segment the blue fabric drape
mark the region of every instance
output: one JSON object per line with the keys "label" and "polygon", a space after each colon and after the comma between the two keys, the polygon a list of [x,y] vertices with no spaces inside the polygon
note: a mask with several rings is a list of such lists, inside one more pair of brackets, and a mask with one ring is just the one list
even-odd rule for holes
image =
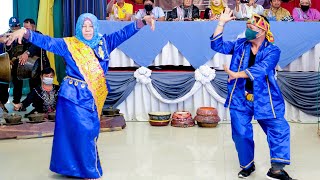
{"label": "blue fabric drape", "polygon": [[116,107],[126,99],[133,90],[136,84],[136,80],[134,76],[133,77],[133,72],[109,72],[106,78],[108,82],[110,87],[106,102],[104,107],[108,108],[111,107]]}
{"label": "blue fabric drape", "polygon": [[291,104],[307,114],[320,117],[320,111],[319,113],[320,108],[319,104],[320,102],[319,98],[320,92],[320,86],[319,82],[320,77],[318,72],[278,72],[277,79],[279,85],[281,89],[283,95],[286,100]]}
{"label": "blue fabric drape", "polygon": [[226,73],[222,71],[216,71],[216,77],[211,81],[211,85],[213,86],[215,90],[218,94],[219,95],[224,98],[227,98],[227,83],[228,77],[227,73]]}
{"label": "blue fabric drape", "polygon": [[189,92],[192,88],[195,82],[194,73],[167,73],[153,72],[151,76],[153,86],[157,91],[163,98],[173,100],[182,97]]}
{"label": "blue fabric drape", "polygon": [[[207,21],[205,22],[156,22],[156,31],[151,31],[149,27],[145,27],[139,32],[128,40],[120,45],[118,48],[138,64],[146,67],[152,64],[155,58],[169,41],[175,46],[194,68],[197,68],[209,61],[216,54],[210,47],[210,41],[209,37],[212,36],[214,29],[217,25],[217,21]],[[284,22],[271,22],[271,30],[275,37],[275,44],[280,48],[282,52],[279,63],[282,68],[286,66],[319,43],[320,43],[320,32],[320,23]],[[223,35],[224,40],[234,40],[245,30],[246,22],[240,21],[232,21],[226,25]],[[130,22],[100,21],[100,33],[107,34],[117,31]],[[135,48],[131,47],[139,47],[139,49],[148,49],[148,51],[139,51]]]}
{"label": "blue fabric drape", "polygon": [[71,36],[75,34],[75,27],[77,19],[82,13],[91,13],[97,16],[98,19],[102,20],[106,19],[106,1],[104,0],[65,0],[63,3],[64,23],[64,28],[63,35],[66,36]]}
{"label": "blue fabric drape", "polygon": [[[320,116],[319,108],[320,110],[320,76],[318,72],[278,72],[278,76],[277,81],[281,89],[284,98],[291,104],[307,114],[315,116]],[[166,72],[153,72],[151,76],[153,86],[163,98],[173,100],[181,97],[189,92],[195,83],[194,74],[193,72],[170,73]],[[136,84],[136,80],[133,75],[133,72],[109,72],[106,79],[108,80],[112,90],[108,95],[105,105],[107,107],[115,107],[122,103],[129,95],[133,90]],[[227,73],[220,71],[216,71],[216,78],[210,82],[219,95],[226,98],[227,94]]]}

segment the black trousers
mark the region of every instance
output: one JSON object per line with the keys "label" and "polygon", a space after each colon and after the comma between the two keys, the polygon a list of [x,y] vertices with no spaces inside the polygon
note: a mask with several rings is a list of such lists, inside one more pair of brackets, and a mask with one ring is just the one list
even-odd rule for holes
{"label": "black trousers", "polygon": [[[23,84],[23,80],[19,80],[17,77],[17,73],[18,61],[15,61],[12,68],[11,75],[12,73],[13,91],[13,103],[18,104],[16,103],[20,103],[22,95]],[[30,91],[34,88],[41,85],[41,80],[39,76],[38,77],[29,79],[29,83]]]}
{"label": "black trousers", "polygon": [[18,61],[15,61],[13,64],[11,73],[12,77],[13,89],[13,103],[17,104],[18,102],[19,104],[22,96],[22,94],[23,80],[19,80],[17,77],[17,73]]}
{"label": "black trousers", "polygon": [[3,105],[6,104],[9,98],[8,87],[9,89],[9,84],[4,84],[0,83],[0,101]]}

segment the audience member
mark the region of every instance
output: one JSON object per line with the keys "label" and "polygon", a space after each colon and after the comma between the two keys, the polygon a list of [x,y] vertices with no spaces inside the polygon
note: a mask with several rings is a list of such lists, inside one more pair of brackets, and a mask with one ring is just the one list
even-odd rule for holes
{"label": "audience member", "polygon": [[144,8],[145,9],[140,9],[135,16],[135,19],[143,19],[144,16],[149,15],[153,16],[155,20],[160,21],[165,21],[165,15],[163,9],[154,5],[154,0],[143,0]]}
{"label": "audience member", "polygon": [[289,11],[284,8],[281,7],[282,0],[270,0],[270,5],[271,5],[270,9],[266,9],[264,12],[264,16],[268,18],[269,21],[273,20],[280,21],[284,20],[286,18],[291,17],[291,15]]}
{"label": "audience member", "polygon": [[320,14],[318,10],[313,8],[311,8],[311,0],[300,0],[300,8],[297,8],[293,9],[292,15],[294,19],[294,21],[305,21],[305,22],[319,21],[320,19]]}
{"label": "audience member", "polygon": [[241,3],[241,1],[240,0],[236,0],[236,6],[233,13],[234,13],[234,16],[238,19],[247,19],[251,18],[253,14],[257,14],[262,15],[264,11],[264,9],[261,5],[257,4],[255,0],[250,0],[246,3]]}
{"label": "audience member", "polygon": [[110,1],[107,6],[107,12],[109,15],[109,20],[126,21],[130,21],[133,13],[133,5],[129,3],[126,3],[125,0],[110,0]]}
{"label": "audience member", "polygon": [[182,5],[175,7],[172,11],[169,18],[167,19],[170,20],[177,21],[182,20],[187,21],[191,21],[200,17],[199,8],[193,4],[193,0],[184,0]]}
{"label": "audience member", "polygon": [[226,6],[224,2],[225,1],[219,0],[210,0],[210,7],[205,9],[204,18],[204,19],[215,20],[219,19],[220,15],[224,10]]}

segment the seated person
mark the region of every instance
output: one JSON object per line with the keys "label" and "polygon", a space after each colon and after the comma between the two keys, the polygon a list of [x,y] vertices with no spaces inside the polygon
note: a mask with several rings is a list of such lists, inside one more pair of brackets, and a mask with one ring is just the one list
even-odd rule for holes
{"label": "seated person", "polygon": [[[133,5],[129,3],[125,3],[125,0],[111,0],[110,1],[107,6],[107,12],[109,15],[109,20],[127,21],[131,21],[131,19],[133,12]],[[116,3],[114,2],[116,1]]]}
{"label": "seated person", "polygon": [[241,3],[240,0],[236,0],[236,4],[235,8],[233,12],[234,12],[234,16],[238,19],[250,19],[254,13],[255,14],[263,15],[264,9],[261,5],[257,4],[255,0],[249,0],[248,3]]}
{"label": "seated person", "polygon": [[193,4],[193,0],[184,0],[182,5],[176,7],[172,10],[170,18],[167,20],[179,21],[177,20],[191,21],[200,17],[199,8]]}
{"label": "seated person", "polygon": [[268,18],[269,22],[271,20],[278,21],[282,21],[286,19],[287,17],[287,19],[292,16],[291,15],[289,11],[281,7],[282,0],[270,0],[270,5],[271,5],[270,9],[266,9],[264,12],[264,16]]}
{"label": "seated person", "polygon": [[300,8],[294,8],[292,14],[294,21],[319,21],[320,19],[320,14],[318,10],[313,8],[309,8],[311,7],[311,0],[300,0]]}
{"label": "seated person", "polygon": [[135,19],[143,19],[143,17],[147,15],[151,15],[154,16],[155,20],[160,21],[165,21],[165,15],[163,9],[154,5],[154,0],[143,0],[144,8],[145,9],[140,9],[135,16]]}
{"label": "seated person", "polygon": [[59,87],[58,85],[53,85],[53,81],[55,74],[54,70],[51,68],[46,68],[41,71],[41,79],[42,81],[41,86],[34,88],[21,103],[17,104],[14,104],[14,110],[18,111],[19,110],[23,108],[27,108],[30,104],[32,104],[34,108],[29,114],[33,114],[34,112],[43,113],[47,113],[54,112],[56,108],[56,104]]}
{"label": "seated person", "polygon": [[204,19],[214,20],[218,20],[220,16],[220,15],[224,10],[226,6],[222,0],[210,0],[210,7],[205,9],[204,15]]}

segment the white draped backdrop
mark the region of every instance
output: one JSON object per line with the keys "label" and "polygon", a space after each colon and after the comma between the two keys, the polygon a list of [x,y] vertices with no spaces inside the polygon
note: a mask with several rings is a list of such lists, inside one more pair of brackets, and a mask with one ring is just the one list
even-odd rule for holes
{"label": "white draped backdrop", "polygon": [[[185,110],[189,111],[193,114],[195,114],[197,108],[203,106],[211,106],[217,108],[220,116],[223,121],[230,121],[229,113],[223,105],[223,98],[215,93],[213,87],[197,80],[194,87],[190,92],[193,95],[185,99],[170,101],[162,99],[154,93],[154,90],[151,84],[152,83],[140,82],[137,77],[137,83],[131,94],[117,107],[121,112],[125,114],[127,121],[148,121],[148,113],[152,111],[168,111],[172,112],[180,110]],[[320,59],[320,43],[313,48],[294,61],[286,67],[282,69],[280,67],[276,68],[280,71],[318,71]],[[191,66],[187,59],[183,57],[183,56],[173,44],[168,43],[162,50],[155,59],[153,65],[157,66],[164,65],[176,65]],[[308,115],[286,102],[286,119],[290,121],[306,123],[314,123],[318,121],[317,117]],[[140,67],[134,61],[127,56],[119,49],[115,49],[111,54],[111,60],[109,64],[110,67]],[[220,54],[216,54],[212,59],[205,64],[210,67],[213,67],[218,70],[222,70],[222,64],[230,64],[231,56]],[[136,71],[134,76],[137,76],[138,71]],[[184,100],[181,103],[180,100]]]}

